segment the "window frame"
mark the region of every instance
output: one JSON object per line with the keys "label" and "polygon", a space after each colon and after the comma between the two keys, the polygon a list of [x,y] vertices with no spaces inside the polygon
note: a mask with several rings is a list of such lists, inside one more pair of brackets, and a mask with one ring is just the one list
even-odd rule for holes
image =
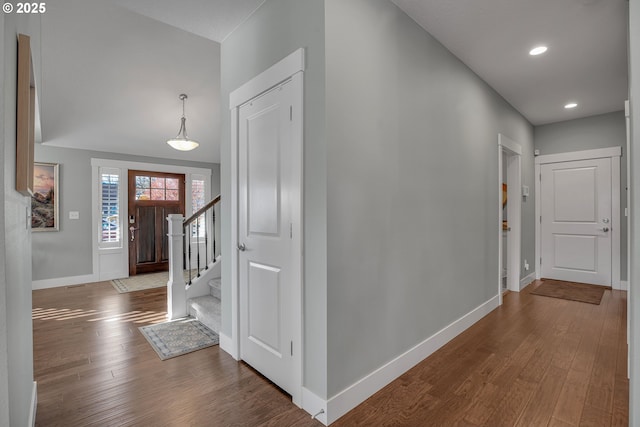
{"label": "window frame", "polygon": [[[98,184],[99,188],[98,197],[98,216],[100,225],[98,231],[98,247],[101,249],[118,249],[123,247],[123,231],[124,227],[123,218],[123,199],[122,176],[121,169],[108,167],[98,167]],[[107,241],[103,240],[104,237],[102,224],[103,216],[103,176],[105,175],[118,176],[118,185],[116,194],[117,214],[117,219],[119,227],[117,231],[117,240],[113,241]]]}

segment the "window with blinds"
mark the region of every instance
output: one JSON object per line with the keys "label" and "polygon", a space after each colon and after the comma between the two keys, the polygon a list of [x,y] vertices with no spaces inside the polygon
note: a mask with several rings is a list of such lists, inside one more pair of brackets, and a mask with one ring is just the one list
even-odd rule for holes
{"label": "window with blinds", "polygon": [[[192,185],[191,195],[192,205],[192,213],[195,213],[205,205],[205,181],[198,179],[192,179],[191,183]],[[192,228],[191,232],[193,237],[204,237],[206,224],[204,214],[200,216],[199,221],[197,221],[192,223]]]}
{"label": "window with blinds", "polygon": [[101,236],[100,241],[103,246],[119,246],[121,233],[120,214],[120,206],[119,187],[120,185],[119,174],[117,170],[110,170],[103,168],[100,173],[101,179],[101,199],[100,203],[101,209]]}

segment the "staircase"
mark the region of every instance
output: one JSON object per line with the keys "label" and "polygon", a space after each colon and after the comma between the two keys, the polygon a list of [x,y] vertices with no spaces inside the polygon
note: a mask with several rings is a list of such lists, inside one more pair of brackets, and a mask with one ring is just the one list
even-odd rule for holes
{"label": "staircase", "polygon": [[[221,256],[216,250],[216,232],[215,213],[219,206],[220,196],[218,196],[186,220],[181,214],[170,214],[167,219],[169,224],[168,236],[169,240],[169,276],[167,297],[169,318],[173,320],[189,315],[196,318],[215,332],[220,332],[221,304],[220,298],[221,272]],[[186,281],[183,271],[188,270]]]}
{"label": "staircase", "polygon": [[188,307],[188,312],[189,316],[196,318],[202,323],[217,333],[220,331],[221,313],[220,286],[221,282],[219,278],[211,279],[208,284],[211,290],[210,294],[187,299]]}

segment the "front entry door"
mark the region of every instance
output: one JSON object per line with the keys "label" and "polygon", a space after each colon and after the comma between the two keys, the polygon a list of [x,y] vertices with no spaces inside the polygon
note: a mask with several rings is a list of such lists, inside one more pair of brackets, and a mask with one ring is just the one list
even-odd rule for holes
{"label": "front entry door", "polygon": [[239,107],[238,148],[239,193],[238,198],[238,249],[240,305],[240,350],[241,358],[286,391],[293,395],[295,386],[293,358],[293,302],[292,243],[292,204],[295,199],[292,169],[292,84],[288,82]]}
{"label": "front entry door", "polygon": [[611,235],[612,193],[611,158],[595,159],[545,164],[541,165],[541,223],[542,253],[541,276],[546,278],[610,286],[612,285],[612,239]]}
{"label": "front entry door", "polygon": [[167,215],[172,214],[184,214],[185,176],[181,174],[172,174],[131,170],[128,176],[128,221],[127,226],[129,246],[129,274],[132,276],[137,274],[168,270],[168,232]]}

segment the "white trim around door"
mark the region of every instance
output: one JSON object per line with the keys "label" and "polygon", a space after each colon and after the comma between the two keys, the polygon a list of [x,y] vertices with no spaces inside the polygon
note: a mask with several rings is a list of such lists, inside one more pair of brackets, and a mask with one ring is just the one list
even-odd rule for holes
{"label": "white trim around door", "polygon": [[240,314],[238,242],[239,216],[239,170],[238,166],[239,110],[241,106],[273,88],[288,81],[296,90],[294,105],[291,111],[293,124],[292,137],[295,141],[292,156],[292,173],[299,178],[291,192],[293,196],[290,206],[293,220],[292,237],[295,250],[292,251],[292,261],[294,282],[292,299],[293,334],[295,338],[293,346],[293,371],[295,387],[291,397],[294,404],[302,407],[303,349],[303,334],[302,291],[303,287],[302,264],[303,232],[302,196],[303,182],[303,79],[305,59],[304,49],[300,48],[237,89],[230,94],[231,125],[231,156],[230,161],[231,183],[230,205],[231,211],[231,239],[229,251],[231,260],[231,337],[224,340],[224,346],[220,347],[238,360],[240,356]]}
{"label": "white trim around door", "polygon": [[[506,251],[507,285],[509,291],[520,292],[521,226],[522,183],[521,172],[521,159],[522,149],[521,145],[502,134],[498,134],[498,167],[499,219],[498,227],[499,239],[499,274],[498,278],[499,304],[502,304],[502,288],[503,256],[503,251]],[[508,226],[506,248],[503,243],[503,229],[502,188],[506,177],[507,182],[507,192]],[[503,177],[503,153],[506,153],[506,172],[507,176]]]}
{"label": "white trim around door", "polygon": [[621,236],[620,229],[621,222],[620,213],[620,158],[622,154],[621,147],[609,147],[599,149],[587,150],[554,154],[542,155],[535,158],[535,172],[536,178],[535,201],[536,219],[535,223],[536,243],[535,249],[536,253],[535,266],[536,264],[536,278],[540,280],[541,268],[540,261],[542,249],[541,248],[541,227],[540,220],[541,212],[540,208],[541,198],[540,180],[541,174],[541,166],[546,164],[605,158],[611,158],[611,185],[612,189],[611,230],[612,245],[611,264],[611,277],[612,289],[621,289],[620,270],[620,240]]}

